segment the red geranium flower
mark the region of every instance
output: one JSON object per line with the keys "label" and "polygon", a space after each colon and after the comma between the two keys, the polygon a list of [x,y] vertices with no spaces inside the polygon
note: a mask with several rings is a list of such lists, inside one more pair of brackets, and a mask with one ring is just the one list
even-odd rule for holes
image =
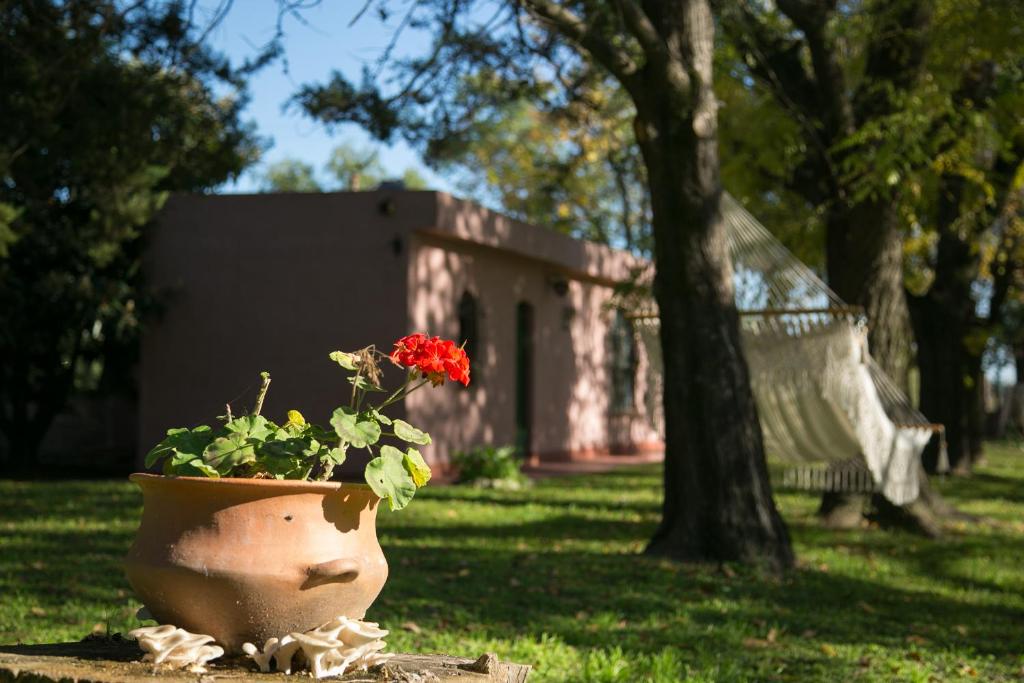
{"label": "red geranium flower", "polygon": [[468,357],[463,348],[450,340],[444,340],[436,336],[431,338],[421,333],[416,333],[404,337],[395,342],[394,349],[390,357],[393,362],[405,367],[418,369],[424,378],[429,379],[434,386],[443,384],[446,374],[448,379],[458,382],[466,386],[470,380],[470,366]]}

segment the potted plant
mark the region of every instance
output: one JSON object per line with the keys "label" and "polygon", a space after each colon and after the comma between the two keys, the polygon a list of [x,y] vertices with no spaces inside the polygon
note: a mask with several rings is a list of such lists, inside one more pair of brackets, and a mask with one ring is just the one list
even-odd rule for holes
{"label": "potted plant", "polygon": [[[258,643],[291,632],[304,632],[339,616],[361,619],[384,585],[388,568],[375,534],[377,504],[384,499],[394,511],[405,507],[432,475],[416,446],[430,444],[430,435],[402,420],[388,418],[386,410],[426,384],[437,386],[448,380],[469,384],[469,361],[463,349],[450,341],[415,333],[398,340],[389,356],[368,347],[353,353],[337,351],[328,356],[348,374],[347,404],[334,410],[328,427],[308,423],[299,411],[291,410],[281,425],[261,414],[271,377],[265,373],[253,411],[235,417],[229,408],[218,427],[175,428],[145,457],[147,469],[161,463],[163,475],[135,474],[130,477],[142,489],[144,506],[140,529],[124,563],[128,580],[154,619],[212,637],[229,652],[238,652],[244,642]],[[365,484],[332,481],[332,474],[354,448],[373,454],[365,469]],[[405,370],[405,382],[390,394],[382,388],[380,361],[387,360]]]}

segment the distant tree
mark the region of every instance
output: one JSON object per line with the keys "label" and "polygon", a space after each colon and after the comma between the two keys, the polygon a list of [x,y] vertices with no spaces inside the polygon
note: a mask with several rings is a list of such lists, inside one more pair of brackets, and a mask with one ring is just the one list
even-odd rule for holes
{"label": "distant tree", "polygon": [[342,143],[334,149],[326,165],[326,169],[338,183],[341,189],[352,191],[374,189],[386,176],[386,171],[380,161],[379,152],[372,148],[363,148],[351,143]]}
{"label": "distant tree", "polygon": [[286,158],[269,165],[263,175],[261,186],[261,191],[286,193],[295,192],[319,192],[323,189],[316,179],[314,167],[298,159]]}
{"label": "distant tree", "polygon": [[[260,187],[262,192],[318,192],[338,190],[350,191],[375,189],[391,176],[379,160],[379,152],[375,149],[361,148],[350,143],[341,143],[333,151],[323,170],[336,181],[324,184],[317,180],[316,172],[312,165],[297,159],[287,158],[269,165],[262,175]],[[430,183],[415,169],[409,167],[398,178],[407,189],[426,189]]]}
{"label": "distant tree", "polygon": [[0,227],[6,254],[0,257],[0,429],[7,442],[5,451],[21,465],[30,465],[54,416],[64,407],[79,371],[95,362],[130,366],[130,345],[147,300],[139,272],[140,235],[170,191],[203,191],[236,176],[258,156],[257,138],[239,116],[245,103],[244,70],[236,70],[203,44],[184,3],[101,0],[0,1],[0,69],[3,75],[0,104]]}
{"label": "distant tree", "polygon": [[407,189],[414,190],[424,190],[429,189],[429,181],[418,171],[414,168],[410,167],[403,172],[401,178],[403,184]]}
{"label": "distant tree", "polygon": [[[399,25],[430,29],[435,40],[425,57],[395,61],[386,49],[383,67],[397,67],[391,78],[376,78],[369,69],[358,86],[336,72],[328,84],[304,87],[297,98],[308,113],[328,123],[357,122],[385,141],[400,132],[420,147],[463,133],[488,108],[526,99],[540,101],[574,99],[577,83],[596,69],[611,79],[633,104],[632,129],[642,157],[650,198],[655,274],[654,291],[659,307],[665,361],[664,404],[666,446],[663,518],[648,547],[650,553],[691,560],[737,560],[789,567],[793,559],[788,534],[772,499],[761,435],[742,349],[721,209],[717,135],[717,104],[712,85],[715,23],[707,0],[627,0],[611,3],[516,0],[494,3],[428,1],[409,4],[372,0],[363,7],[385,18],[400,8],[406,15]],[[456,86],[468,75],[498,79],[500,87],[467,94]],[[381,92],[380,83],[396,84],[394,91]]]}
{"label": "distant tree", "polygon": [[[629,97],[611,83],[594,77],[591,83],[580,85],[578,96],[560,106],[524,99],[496,106],[474,119],[460,135],[436,141],[427,148],[426,161],[444,172],[454,174],[461,190],[524,221],[551,227],[565,233],[621,247],[649,252],[651,235],[650,204],[642,159],[633,134],[632,121],[635,114]],[[464,80],[460,87],[468,91],[497,87],[496,83],[481,78]]]}

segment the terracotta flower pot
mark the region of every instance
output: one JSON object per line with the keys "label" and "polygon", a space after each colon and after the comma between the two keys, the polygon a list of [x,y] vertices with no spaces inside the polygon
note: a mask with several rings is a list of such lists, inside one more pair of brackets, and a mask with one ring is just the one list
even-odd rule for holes
{"label": "terracotta flower pot", "polygon": [[245,641],[261,645],[268,638],[311,629],[339,615],[362,619],[387,579],[387,564],[376,536],[375,520],[379,498],[365,485],[346,483],[243,479],[215,479],[134,474],[129,478],[143,489],[144,511],[139,531],[124,563],[127,577],[135,592],[158,622],[213,636],[228,652],[238,652]]}

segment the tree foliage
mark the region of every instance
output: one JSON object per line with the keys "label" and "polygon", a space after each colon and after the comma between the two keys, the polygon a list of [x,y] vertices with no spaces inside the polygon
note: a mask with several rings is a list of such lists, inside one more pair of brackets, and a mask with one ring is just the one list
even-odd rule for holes
{"label": "tree foliage", "polygon": [[240,114],[245,102],[244,75],[255,63],[238,70],[204,45],[184,3],[155,1],[126,4],[110,0],[32,1],[8,0],[0,4],[0,60],[5,81],[0,96],[0,253],[0,353],[5,359],[0,372],[0,425],[13,456],[31,460],[54,415],[62,409],[85,362],[105,358],[126,364],[127,349],[148,300],[139,273],[140,235],[170,191],[202,191],[235,176],[258,155],[258,141]]}
{"label": "tree foliage", "polygon": [[279,192],[283,193],[300,192],[318,192],[323,190],[316,177],[315,170],[311,164],[297,159],[286,158],[270,164],[263,174],[261,182],[261,190],[265,192]]}
{"label": "tree foliage", "polygon": [[[261,190],[265,192],[315,192],[339,190],[348,191],[371,190],[394,178],[381,162],[379,150],[371,147],[362,147],[352,143],[344,142],[334,148],[324,168],[324,173],[332,178],[327,182],[318,181],[315,168],[310,164],[298,159],[286,158],[270,164],[262,175]],[[408,189],[427,189],[428,181],[413,168],[409,166],[397,179]]]}
{"label": "tree foliage", "polygon": [[[526,222],[547,226],[574,236],[649,253],[651,236],[650,205],[643,165],[632,131],[633,107],[627,96],[610,81],[591,77],[591,82],[578,88],[577,96],[560,107],[547,105],[546,100],[521,99],[496,106],[469,123],[459,136],[434,141],[427,147],[427,161],[442,171],[456,175],[461,190]],[[500,85],[480,77],[463,81],[458,87],[476,91]]]}

